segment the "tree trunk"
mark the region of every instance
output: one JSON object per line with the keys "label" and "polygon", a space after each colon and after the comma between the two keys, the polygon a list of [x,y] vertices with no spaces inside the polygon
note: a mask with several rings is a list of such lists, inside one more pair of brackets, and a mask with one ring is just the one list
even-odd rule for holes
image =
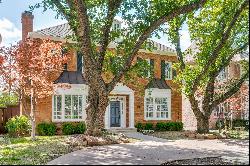
{"label": "tree trunk", "polygon": [[[31,138],[34,142],[35,138],[35,101],[36,103],[34,96],[34,90],[35,89],[31,88],[31,107],[30,118],[32,127],[31,132]],[[31,83],[32,85],[32,80]]]}
{"label": "tree trunk", "polygon": [[197,120],[197,132],[201,134],[208,133],[209,131],[209,118],[205,116],[196,116]]}
{"label": "tree trunk", "polygon": [[208,117],[208,114],[206,114],[204,115],[200,110],[198,105],[198,101],[195,99],[194,94],[190,94],[192,95],[189,95],[189,99],[191,106],[193,112],[197,120],[197,132],[200,133],[208,133],[209,131],[209,119],[210,115],[210,113]]}
{"label": "tree trunk", "polygon": [[90,88],[89,95],[89,105],[87,109],[86,108],[87,114],[87,120],[86,118],[87,129],[86,134],[89,135],[96,136],[100,136],[102,133],[102,129],[104,129],[104,119],[106,108],[107,107],[109,102],[108,97],[108,95],[105,90],[98,90],[94,88]]}

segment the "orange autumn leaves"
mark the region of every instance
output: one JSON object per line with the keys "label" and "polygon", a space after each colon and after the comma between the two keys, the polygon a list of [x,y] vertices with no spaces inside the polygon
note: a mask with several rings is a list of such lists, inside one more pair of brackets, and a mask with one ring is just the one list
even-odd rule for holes
{"label": "orange autumn leaves", "polygon": [[[62,71],[63,64],[67,62],[68,57],[67,54],[62,54],[62,43],[57,42],[53,42],[47,39],[27,39],[21,42],[14,46],[7,48],[1,48],[3,53],[0,56],[0,68],[1,66],[0,74],[6,84],[1,86],[9,86],[8,84],[11,82],[17,84],[18,88],[22,90],[25,95],[29,95],[31,87],[35,90],[37,98],[42,97],[51,94],[48,92],[52,92],[53,88],[53,80],[56,75]],[[11,68],[15,74],[14,78],[9,77],[3,74],[8,72],[7,68]],[[11,58],[13,63],[9,64]]]}

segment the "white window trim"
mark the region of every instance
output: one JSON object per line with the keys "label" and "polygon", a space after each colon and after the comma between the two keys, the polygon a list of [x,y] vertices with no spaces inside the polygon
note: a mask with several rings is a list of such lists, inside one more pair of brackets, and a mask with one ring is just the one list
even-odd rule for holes
{"label": "white window trim", "polygon": [[[172,62],[166,61],[165,62],[165,80],[172,80]],[[170,78],[167,78],[166,65],[168,62],[170,65]]]}
{"label": "white window trim", "polygon": [[[77,85],[71,84],[72,87],[69,89],[57,88],[57,89],[52,97],[52,122],[76,122],[83,121],[85,120],[87,115],[86,114],[85,108],[87,107],[86,98],[88,95],[88,86],[86,85],[80,84],[82,85],[75,84]],[[81,95],[83,96],[82,107],[82,118],[80,119],[65,119],[65,95]],[[55,119],[54,116],[54,95],[61,95],[62,97],[62,119]]]}
{"label": "white window trim", "polygon": [[[144,103],[144,119],[147,120],[171,120],[171,115],[172,117],[171,110],[171,90],[169,89],[163,89],[153,88],[151,89],[147,89],[145,90]],[[158,105],[155,105],[155,98],[167,98],[168,108],[168,118],[164,118],[158,117],[157,119],[156,114],[156,106]],[[153,117],[146,117],[146,111],[147,113],[146,106],[146,98],[148,98],[149,97],[153,97],[153,104],[154,106]]]}

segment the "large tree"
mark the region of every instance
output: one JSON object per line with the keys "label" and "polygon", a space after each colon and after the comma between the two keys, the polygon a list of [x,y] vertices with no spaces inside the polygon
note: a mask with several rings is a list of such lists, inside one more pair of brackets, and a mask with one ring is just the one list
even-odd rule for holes
{"label": "large tree", "polygon": [[[125,74],[129,72],[133,67],[133,62],[139,50],[144,47],[145,49],[147,39],[161,30],[161,25],[171,20],[179,15],[193,11],[203,6],[207,0],[170,0],[155,1],[141,0],[72,0],[63,0],[59,1],[55,0],[43,0],[42,2],[34,6],[37,7],[44,7],[44,9],[50,8],[56,11],[61,16],[67,20],[75,35],[75,39],[77,40],[78,46],[83,55],[85,71],[84,75],[89,85],[89,105],[86,110],[87,112],[87,133],[91,135],[98,135],[104,126],[104,114],[109,101],[108,100],[108,96],[118,82],[121,82]],[[111,81],[105,82],[102,75],[104,68],[104,61],[109,51],[108,48],[109,43],[114,42],[117,37],[123,38],[120,42],[116,42],[117,46],[112,53],[116,55],[122,55],[119,65],[112,77]],[[119,15],[123,19],[127,26],[117,30],[112,29],[112,23],[116,15]]]}
{"label": "large tree", "polygon": [[37,103],[39,98],[43,98],[52,94],[55,87],[53,84],[53,74],[59,74],[62,70],[62,64],[66,63],[67,57],[66,55],[62,56],[62,43],[57,42],[53,42],[49,40],[35,39],[35,40],[27,38],[27,39],[9,47],[0,47],[0,59],[4,59],[0,66],[1,67],[0,73],[0,77],[5,83],[0,85],[0,88],[7,89],[12,92],[18,94],[20,102],[22,102],[22,106],[24,109],[24,114],[28,115],[31,121],[32,127],[31,136],[34,141],[35,137],[35,115]]}
{"label": "large tree", "polygon": [[[209,118],[214,108],[221,103],[226,101],[238,91],[244,82],[249,76],[249,62],[242,62],[241,66],[245,67],[245,72],[237,79],[230,80],[230,84],[226,84],[222,87],[218,87],[218,81],[217,77],[221,71],[229,65],[233,57],[246,51],[248,47],[249,25],[249,0],[230,0],[226,1],[222,0],[213,0],[215,1],[210,1],[200,10],[190,14],[186,14],[172,20],[169,24],[170,27],[168,32],[171,40],[175,46],[180,63],[177,66],[181,74],[177,77],[177,81],[182,84],[182,91],[188,98],[191,104],[191,107],[197,119],[197,129],[199,133],[205,133],[209,132]],[[195,47],[192,47],[184,52],[183,53],[180,47],[181,42],[180,37],[180,30],[186,19],[187,21],[190,35]],[[193,62],[191,64],[187,62],[187,58],[191,58]],[[218,91],[218,89],[223,89],[223,91]]]}

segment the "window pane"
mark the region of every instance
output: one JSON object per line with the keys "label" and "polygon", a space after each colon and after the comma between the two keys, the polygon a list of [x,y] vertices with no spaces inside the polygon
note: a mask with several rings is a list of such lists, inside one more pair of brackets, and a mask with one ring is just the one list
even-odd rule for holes
{"label": "window pane", "polygon": [[160,116],[160,112],[157,112],[156,114],[158,119]]}
{"label": "window pane", "polygon": [[82,105],[83,101],[82,103],[83,98],[82,95],[79,95],[79,115],[83,114],[82,113],[82,107],[83,109]]}
{"label": "window pane", "polygon": [[165,64],[165,69],[166,77],[167,79],[171,79],[171,63],[167,62]]}
{"label": "window pane", "polygon": [[77,119],[78,117],[78,95],[72,95],[73,103],[73,114],[72,119]]}
{"label": "window pane", "polygon": [[149,112],[149,117],[153,117],[153,112]]}
{"label": "window pane", "polygon": [[146,104],[153,104],[153,98],[151,97],[147,98],[146,99]]}
{"label": "window pane", "polygon": [[61,112],[62,108],[62,96],[60,95],[58,96],[57,97],[57,111],[60,112]]}
{"label": "window pane", "polygon": [[71,117],[71,95],[65,95],[65,117],[66,119],[70,119]]}
{"label": "window pane", "polygon": [[[54,110],[53,111],[54,115],[56,115],[56,96],[54,96]],[[55,116],[53,117],[56,119]]]}

